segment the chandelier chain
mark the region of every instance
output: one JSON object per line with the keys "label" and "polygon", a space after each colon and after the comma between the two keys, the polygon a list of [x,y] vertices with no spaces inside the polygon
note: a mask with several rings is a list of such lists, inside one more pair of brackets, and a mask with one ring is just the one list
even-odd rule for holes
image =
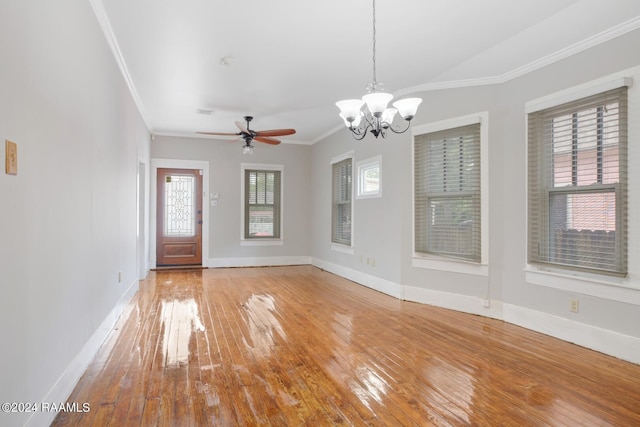
{"label": "chandelier chain", "polygon": [[[376,46],[377,39],[376,20],[376,0],[372,0],[372,24],[373,28],[372,35],[372,80],[366,87],[367,94],[360,100],[350,99],[336,102],[336,106],[341,110],[340,116],[356,140],[361,140],[369,133],[373,134],[376,138],[380,137],[385,138],[388,130],[394,133],[403,133],[407,131],[419,105],[423,101],[419,98],[407,98],[393,102],[393,108],[387,108],[387,104],[393,99],[393,95],[385,92],[382,84],[377,81],[376,56],[377,51]],[[406,121],[406,127],[402,128],[393,126],[393,119],[397,113]]]}
{"label": "chandelier chain", "polygon": [[377,87],[376,64],[376,4],[375,0],[372,0],[373,6],[372,8],[373,12],[373,52],[372,56],[373,62],[373,88],[372,86],[373,91],[377,91]]}

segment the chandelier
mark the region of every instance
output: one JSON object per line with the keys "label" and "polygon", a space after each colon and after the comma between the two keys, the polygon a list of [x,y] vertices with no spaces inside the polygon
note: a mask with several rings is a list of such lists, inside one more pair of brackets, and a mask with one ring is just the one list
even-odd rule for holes
{"label": "chandelier", "polygon": [[[422,98],[407,98],[395,101],[392,108],[387,108],[388,103],[393,99],[393,94],[385,93],[381,83],[377,82],[376,69],[376,13],[375,0],[373,2],[373,81],[366,86],[367,94],[360,99],[349,99],[336,102],[336,106],[340,109],[340,116],[356,140],[362,140],[369,130],[377,138],[381,136],[385,138],[388,130],[397,133],[405,133],[409,127],[409,123],[415,115]],[[395,128],[391,125],[397,113],[407,122],[405,129]]]}

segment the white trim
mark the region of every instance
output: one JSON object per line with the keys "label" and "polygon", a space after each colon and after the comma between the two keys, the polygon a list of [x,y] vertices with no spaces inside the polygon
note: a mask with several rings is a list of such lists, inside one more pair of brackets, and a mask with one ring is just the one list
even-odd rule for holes
{"label": "white trim", "polygon": [[102,0],[89,0],[101,28],[105,36],[107,42],[113,54],[115,60],[120,70],[143,121],[147,129],[151,132],[152,128],[149,123],[146,113],[143,106],[127,67],[123,56],[111,25]]}
{"label": "white trim", "polygon": [[412,260],[412,267],[451,272],[473,275],[484,276],[488,276],[489,270],[488,265],[475,263],[467,261],[444,258],[440,258],[436,256],[427,256],[423,254],[414,253]]}
{"label": "white trim", "polygon": [[333,157],[330,161],[330,165],[340,162],[349,158],[353,160],[354,156],[354,150],[347,152]]}
{"label": "white trim", "polygon": [[[371,158],[356,162],[356,174],[357,179],[356,194],[356,199],[378,198],[382,198],[382,156],[378,155]],[[363,175],[366,170],[373,168],[374,167],[378,168],[379,181],[377,190],[367,192],[363,191]]]}
{"label": "white trim", "polygon": [[565,341],[574,343],[633,363],[640,364],[640,338],[622,334],[546,313],[510,304],[503,304],[503,321],[508,322],[538,332],[552,336]]}
{"label": "white trim", "polygon": [[418,126],[412,128],[411,154],[412,178],[412,249],[415,249],[415,137],[424,134],[475,124],[480,124],[481,201],[481,263],[472,264],[466,261],[460,261],[431,255],[414,253],[412,263],[413,267],[448,271],[486,276],[488,275],[489,255],[489,146],[489,115],[488,111],[484,111],[463,116],[447,119]]}
{"label": "white trim", "polygon": [[529,114],[571,102],[594,95],[625,86],[630,87],[633,83],[633,77],[611,77],[609,76],[577,86],[573,87],[557,92],[529,101],[525,103],[525,113]]}
{"label": "white trim", "polygon": [[332,242],[331,245],[331,250],[347,254],[353,255],[354,253],[354,247],[352,246],[348,246]]}
{"label": "white trim", "polygon": [[403,299],[409,301],[425,304],[482,316],[498,319],[502,319],[502,302],[495,300],[489,300],[482,297],[456,294],[452,293],[410,286],[403,286]]}
{"label": "white trim", "polygon": [[[241,215],[240,234],[240,246],[280,246],[284,244],[284,165],[278,164],[241,163],[241,186],[240,211]],[[244,228],[245,224],[245,170],[273,171],[280,171],[280,222],[279,226],[280,234],[279,238],[265,239],[261,239],[245,238]]]}
{"label": "white trim", "polygon": [[532,265],[528,265],[525,269],[525,278],[527,283],[595,297],[604,299],[632,304],[640,306],[640,284],[636,283],[631,283],[627,280],[613,277],[586,277],[585,273],[575,274],[547,270],[543,270]]}
{"label": "white trim", "polygon": [[[400,97],[420,92],[424,92],[448,89],[502,84],[523,76],[542,68],[580,53],[586,50],[633,31],[640,28],[640,16],[636,16],[625,22],[615,26],[565,48],[559,50],[522,66],[498,75],[480,78],[430,83],[418,85],[397,91],[393,93],[394,97]],[[333,131],[344,127],[343,124]]]}
{"label": "white trim", "polygon": [[386,294],[395,298],[402,299],[402,286],[397,283],[371,275],[327,261],[312,257],[311,259],[312,265],[362,285]]}
{"label": "white trim", "polygon": [[410,286],[405,286],[320,259],[311,257],[312,265],[347,279],[397,298],[463,312],[497,319],[538,332],[640,365],[640,338],[597,327],[569,319],[495,300],[490,300],[476,296],[463,295]]}
{"label": "white trim", "polygon": [[284,239],[271,239],[265,238],[263,239],[241,239],[240,246],[284,246]]}
{"label": "white trim", "polygon": [[164,168],[187,169],[198,169],[202,170],[202,218],[203,222],[202,227],[201,253],[202,257],[202,266],[207,266],[204,262],[208,259],[209,245],[209,205],[208,201],[209,187],[209,161],[151,158],[150,187],[150,230],[149,236],[150,258],[151,269],[156,267],[156,245],[157,239],[156,235],[157,201],[157,168]]}
{"label": "white trim", "polygon": [[[138,280],[134,280],[129,286],[112,309],[64,371],[46,395],[39,402],[65,402],[69,397],[80,379],[85,372],[107,338],[113,330],[116,324],[121,317],[124,319],[128,317],[129,311],[133,309],[133,305],[129,304],[132,299],[138,290]],[[57,414],[56,412],[39,411],[32,414],[25,424],[25,426],[43,426],[51,424]]]}
{"label": "white trim", "polygon": [[281,256],[277,257],[248,257],[226,258],[212,258],[208,260],[208,266],[211,268],[246,267],[284,266],[291,265],[307,265],[311,264],[311,257],[307,256]]}

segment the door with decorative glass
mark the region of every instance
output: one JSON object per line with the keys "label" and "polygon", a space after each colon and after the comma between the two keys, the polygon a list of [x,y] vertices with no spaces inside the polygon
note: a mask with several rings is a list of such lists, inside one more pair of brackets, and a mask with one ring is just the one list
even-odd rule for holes
{"label": "door with decorative glass", "polygon": [[202,171],[197,169],[175,169],[157,168],[157,199],[156,266],[197,265],[202,265]]}

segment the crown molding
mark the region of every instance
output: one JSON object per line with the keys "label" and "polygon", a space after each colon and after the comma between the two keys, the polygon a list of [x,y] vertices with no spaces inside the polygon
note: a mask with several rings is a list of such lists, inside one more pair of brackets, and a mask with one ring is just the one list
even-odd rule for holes
{"label": "crown molding", "polygon": [[90,3],[115,59],[118,66],[127,85],[135,103],[137,108],[148,131],[151,132],[152,128],[147,119],[144,108],[136,90],[122,54],[112,28],[105,9],[102,0],[89,0]]}
{"label": "crown molding", "polygon": [[400,90],[394,93],[394,96],[405,96],[413,93],[447,89],[502,84],[577,54],[630,32],[640,28],[640,16],[636,16],[623,23],[622,23],[567,47],[545,56],[522,66],[506,72],[500,75],[477,78],[429,83],[415,86]]}

